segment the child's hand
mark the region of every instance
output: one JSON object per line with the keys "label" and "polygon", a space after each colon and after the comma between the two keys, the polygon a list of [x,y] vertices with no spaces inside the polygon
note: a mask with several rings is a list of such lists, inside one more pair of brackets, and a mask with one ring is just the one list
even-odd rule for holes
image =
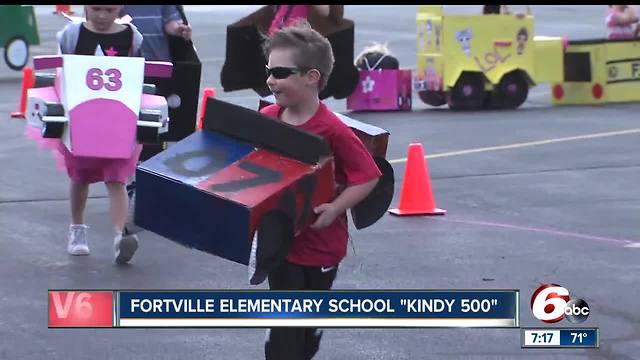
{"label": "child's hand", "polygon": [[192,33],[192,29],[190,25],[180,24],[178,30],[179,35],[186,39],[186,40],[190,40],[191,38]]}
{"label": "child's hand", "polygon": [[317,230],[325,228],[331,224],[335,221],[339,214],[339,210],[334,204],[330,203],[324,203],[314,208],[314,211],[318,216],[315,222],[310,225],[311,228]]}
{"label": "child's hand", "polygon": [[192,27],[188,24],[183,24],[180,20],[180,22],[174,20],[169,22],[165,26],[165,32],[172,35],[176,36],[180,36],[187,40],[190,40],[192,36]]}

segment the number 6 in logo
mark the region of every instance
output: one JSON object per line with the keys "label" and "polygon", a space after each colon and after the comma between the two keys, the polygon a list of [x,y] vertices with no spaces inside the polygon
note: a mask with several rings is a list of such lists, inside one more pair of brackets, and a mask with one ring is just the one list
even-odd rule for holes
{"label": "number 6 in logo", "polygon": [[[119,90],[122,86],[121,77],[121,73],[118,69],[112,68],[107,70],[103,73],[101,69],[96,68],[92,68],[88,70],[86,77],[86,84],[88,88],[92,90],[97,91],[104,88],[110,91],[115,91]],[[103,79],[103,75],[107,76],[108,84]]]}
{"label": "number 6 in logo", "polygon": [[556,284],[543,284],[533,293],[531,300],[531,306],[534,317],[548,323],[554,323],[562,320],[565,316],[565,308],[569,299],[569,292],[567,289]]}

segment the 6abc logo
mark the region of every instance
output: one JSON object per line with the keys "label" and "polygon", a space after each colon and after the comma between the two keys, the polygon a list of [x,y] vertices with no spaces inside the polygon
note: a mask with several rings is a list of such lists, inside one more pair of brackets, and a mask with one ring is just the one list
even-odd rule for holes
{"label": "6abc logo", "polygon": [[543,284],[536,289],[533,294],[531,300],[531,307],[534,317],[546,323],[555,323],[560,321],[565,318],[572,323],[583,323],[588,317],[590,312],[590,308],[585,300],[577,298],[570,299],[568,290],[560,285],[551,283],[552,284]]}

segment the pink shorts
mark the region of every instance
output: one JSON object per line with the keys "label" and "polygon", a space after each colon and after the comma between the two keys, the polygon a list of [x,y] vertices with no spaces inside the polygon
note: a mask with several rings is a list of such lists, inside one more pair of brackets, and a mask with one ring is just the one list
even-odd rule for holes
{"label": "pink shorts", "polygon": [[28,138],[37,142],[41,149],[52,151],[59,169],[63,171],[65,168],[71,180],[77,183],[116,182],[125,184],[128,178],[134,174],[142,149],[142,144],[137,144],[130,159],[105,159],[99,158],[77,157],[73,156],[59,138],[43,138],[40,130],[27,124],[25,127],[25,136]]}
{"label": "pink shorts", "polygon": [[110,159],[83,157],[77,157],[71,154],[64,144],[61,141],[58,146],[58,151],[63,154],[65,166],[68,174],[72,181],[76,183],[90,184],[98,182],[107,182],[126,183],[128,178],[134,174],[142,148],[142,144],[137,144],[131,157],[127,159]]}

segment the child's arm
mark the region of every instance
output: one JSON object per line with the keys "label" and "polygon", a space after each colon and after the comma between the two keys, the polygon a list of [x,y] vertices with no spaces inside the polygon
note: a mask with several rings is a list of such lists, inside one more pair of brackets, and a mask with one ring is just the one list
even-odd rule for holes
{"label": "child's arm", "polygon": [[635,13],[635,11],[631,8],[627,8],[624,13],[615,13],[611,14],[610,21],[609,19],[611,25],[626,25],[635,23],[639,20]]}
{"label": "child's arm", "polygon": [[639,20],[634,6],[630,5],[628,5],[625,14],[627,14],[630,20],[632,20],[632,23],[637,23]]}
{"label": "child's arm", "polygon": [[177,36],[181,36],[187,40],[191,40],[192,31],[192,27],[188,24],[184,24],[178,11],[174,11],[176,5],[162,5],[163,7],[162,12],[163,16],[163,20],[165,23],[164,29],[166,33],[172,35]]}
{"label": "child's arm", "polygon": [[129,55],[129,56],[134,57],[144,57],[146,56],[142,52],[141,46],[143,41],[143,36],[135,26],[131,23],[127,24],[129,25],[133,32],[133,39],[131,49]]}
{"label": "child's arm", "polygon": [[336,126],[334,135],[329,142],[334,156],[336,169],[345,175],[344,184],[339,184],[347,187],[331,202],[319,205],[313,211],[319,216],[311,226],[312,229],[321,229],[333,223],[337,217],[363,200],[375,187],[381,174],[380,170],[365,146],[352,130],[345,125]]}
{"label": "child's arm", "polygon": [[313,229],[322,229],[333,223],[338,216],[359,203],[361,201],[372,191],[378,182],[378,178],[377,178],[361,184],[349,186],[335,199],[330,203],[325,203],[314,208],[314,212],[319,215],[317,219],[310,227]]}

